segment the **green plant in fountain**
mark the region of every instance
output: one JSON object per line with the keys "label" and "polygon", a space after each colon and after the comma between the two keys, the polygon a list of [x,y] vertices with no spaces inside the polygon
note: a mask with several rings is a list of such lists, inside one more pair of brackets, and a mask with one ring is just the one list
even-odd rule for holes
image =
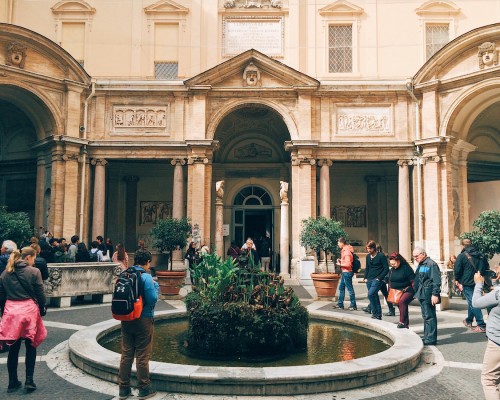
{"label": "green plant in fountain", "polygon": [[188,218],[183,218],[179,219],[175,218],[166,218],[168,219],[158,220],[155,226],[151,229],[150,234],[153,238],[153,246],[162,253],[170,253],[170,270],[172,270],[172,259],[171,255],[173,250],[182,249],[186,247],[188,238],[189,238],[192,232],[192,227]]}
{"label": "green plant in fountain", "polygon": [[[302,228],[299,239],[300,244],[306,248],[312,249],[316,251],[324,251],[326,255],[329,252],[337,254],[337,242],[340,237],[348,237],[342,226],[342,223],[322,216],[316,217],[318,218],[311,217],[302,221]],[[326,271],[328,274],[328,257],[326,257]]]}
{"label": "green plant in fountain", "polygon": [[492,210],[488,211],[483,211],[473,223],[473,227],[477,228],[470,232],[461,233],[460,239],[470,239],[475,247],[484,254],[487,258],[491,259],[496,254],[500,254],[500,211],[496,210]]}
{"label": "green plant in fountain", "polygon": [[278,275],[261,272],[251,272],[234,264],[231,260],[222,261],[216,254],[207,254],[200,262],[193,273],[194,286],[192,292],[186,296],[186,305],[188,313],[189,326],[185,342],[188,352],[199,356],[244,357],[258,355],[265,357],[273,357],[277,355],[305,349],[307,342],[308,316],[307,310],[301,305],[292,288],[284,286],[284,280]]}

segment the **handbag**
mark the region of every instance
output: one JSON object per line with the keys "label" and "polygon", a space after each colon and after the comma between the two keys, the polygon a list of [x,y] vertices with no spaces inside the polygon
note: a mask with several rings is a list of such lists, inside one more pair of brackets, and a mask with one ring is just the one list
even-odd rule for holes
{"label": "handbag", "polygon": [[399,302],[401,297],[406,290],[406,289],[399,290],[401,289],[399,289],[389,288],[389,290],[387,298],[387,302],[390,303],[397,305],[398,305]]}

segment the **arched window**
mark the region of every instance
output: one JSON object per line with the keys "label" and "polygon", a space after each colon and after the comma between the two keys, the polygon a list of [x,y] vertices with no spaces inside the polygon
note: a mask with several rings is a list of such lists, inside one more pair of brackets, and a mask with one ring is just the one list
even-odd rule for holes
{"label": "arched window", "polygon": [[247,186],[240,191],[235,197],[233,205],[256,206],[267,206],[272,205],[271,197],[265,190],[257,186]]}

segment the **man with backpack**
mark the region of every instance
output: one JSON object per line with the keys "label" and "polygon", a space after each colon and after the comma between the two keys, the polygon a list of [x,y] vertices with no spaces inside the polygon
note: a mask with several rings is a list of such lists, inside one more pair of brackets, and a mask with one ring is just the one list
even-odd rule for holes
{"label": "man with backpack", "polygon": [[336,306],[334,304],[333,308],[344,309],[344,304],[345,288],[347,287],[350,299],[350,305],[349,310],[353,311],[357,310],[354,288],[352,283],[353,273],[354,250],[352,246],[347,244],[345,238],[342,237],[338,239],[338,246],[341,251],[341,258],[336,260],[336,265],[340,267],[342,272],[341,279],[339,286],[339,293],[338,302]]}
{"label": "man with backpack", "polygon": [[121,322],[121,333],[122,337],[121,348],[121,359],[119,371],[119,398],[122,400],[126,399],[131,395],[130,376],[135,354],[136,360],[137,379],[139,386],[138,399],[146,399],[154,396],[156,392],[151,385],[149,369],[149,362],[152,350],[154,327],[154,310],[158,297],[159,287],[157,282],[153,281],[151,275],[147,273],[150,267],[152,256],[149,251],[140,249],[134,254],[134,266],[123,272],[140,273],[139,292],[142,298],[142,311],[139,318]]}
{"label": "man with backpack", "polygon": [[[484,277],[484,271],[489,270],[489,266],[484,255],[473,246],[470,239],[462,239],[463,250],[457,257],[454,267],[454,274],[456,283],[458,287],[463,293],[466,298],[468,306],[468,315],[463,321],[463,325],[477,333],[482,333],[486,332],[486,324],[484,321],[481,309],[476,308],[472,306],[472,299],[475,285],[474,278],[475,273],[480,272]],[[475,318],[477,325],[476,327],[471,326]]]}

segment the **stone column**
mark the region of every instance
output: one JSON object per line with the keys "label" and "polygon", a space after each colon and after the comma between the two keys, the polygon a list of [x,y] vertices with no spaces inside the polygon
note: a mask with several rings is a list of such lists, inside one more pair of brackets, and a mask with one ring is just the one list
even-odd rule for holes
{"label": "stone column", "polygon": [[184,196],[184,186],[183,167],[186,163],[184,159],[173,159],[170,164],[174,166],[173,191],[173,200],[172,217],[179,219],[184,217],[184,207],[185,203]]}
{"label": "stone column", "polygon": [[224,180],[216,182],[216,191],[215,214],[216,221],[215,228],[215,241],[216,253],[219,257],[223,257],[224,253],[223,242],[223,208],[224,184]]}
{"label": "stone column", "polygon": [[125,248],[129,253],[137,248],[137,238],[136,234],[137,224],[137,195],[138,191],[137,189],[139,178],[140,177],[131,175],[133,176],[126,176],[123,178],[126,183],[125,200],[125,235],[124,242]]}
{"label": "stone column", "polygon": [[[319,215],[329,219],[330,217],[330,178],[329,169],[332,164],[332,160],[319,160],[318,164],[320,167],[319,192]],[[325,252],[322,250],[320,256],[322,264],[325,262]],[[326,270],[326,265],[319,268]]]}
{"label": "stone column", "polygon": [[[172,218],[180,219],[184,217],[184,186],[183,167],[186,163],[184,159],[172,159],[170,164],[174,166],[173,187],[172,212]],[[178,250],[174,250],[172,255],[173,265],[175,269],[183,269],[184,267],[183,248]]]}
{"label": "stone column", "polygon": [[372,240],[379,241],[379,221],[378,217],[379,211],[378,185],[380,178],[377,176],[366,176],[365,180],[367,183],[367,203],[368,207],[367,214],[368,236],[368,240]]}
{"label": "stone column", "polygon": [[35,219],[35,232],[40,233],[44,232],[38,228],[44,226],[44,219],[43,217],[46,210],[44,210],[45,181],[46,177],[46,161],[44,155],[39,155],[37,158],[37,168],[36,191]]}
{"label": "stone column", "polygon": [[319,202],[320,209],[319,211],[320,215],[326,218],[330,218],[330,207],[331,209],[330,200],[330,179],[329,168],[333,164],[331,160],[319,160],[318,164],[320,167],[320,178],[319,182],[320,188],[319,187],[320,194],[319,192],[320,197]]}
{"label": "stone column", "polygon": [[92,239],[99,235],[104,236],[105,200],[105,166],[108,162],[103,159],[92,159],[91,164],[95,166],[94,185],[93,207],[92,230]]}
{"label": "stone column", "polygon": [[289,207],[288,198],[288,182],[280,181],[281,214],[280,221],[280,276],[289,276],[290,272],[289,267],[289,214],[288,205]]}
{"label": "stone column", "polygon": [[55,237],[63,237],[64,203],[64,183],[65,183],[63,151],[62,149],[55,149],[52,154],[51,175],[51,203],[48,221],[50,222],[46,228],[52,232]]}
{"label": "stone column", "polygon": [[411,246],[410,225],[410,193],[409,170],[409,160],[399,160],[398,163],[398,209],[398,231],[399,253],[408,260],[410,260],[412,252]]}

